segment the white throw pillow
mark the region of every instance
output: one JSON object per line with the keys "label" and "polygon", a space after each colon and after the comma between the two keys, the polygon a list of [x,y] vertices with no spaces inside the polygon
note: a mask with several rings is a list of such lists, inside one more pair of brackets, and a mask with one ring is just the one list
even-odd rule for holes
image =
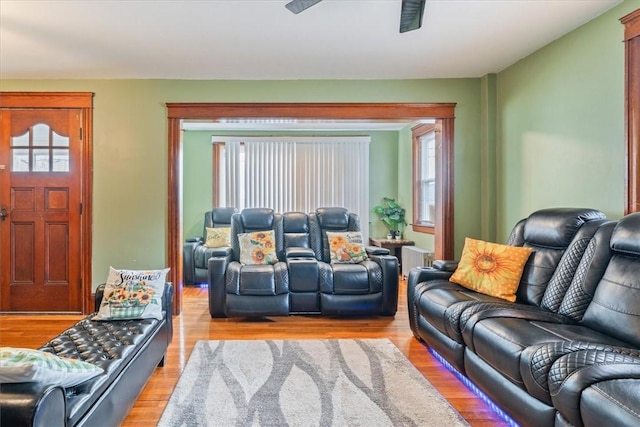
{"label": "white throw pillow", "polygon": [[206,227],[206,240],[203,246],[210,248],[229,247],[231,246],[230,235],[230,227],[222,227],[212,228]]}
{"label": "white throw pillow", "polygon": [[60,357],[54,354],[37,350],[22,348],[0,347],[0,383],[14,383],[37,382],[68,387],[74,386],[90,379],[102,373],[103,369],[90,363],[75,359]]}
{"label": "white throw pillow", "polygon": [[162,319],[162,298],[166,281],[166,276],[170,269],[150,270],[124,270],[111,267],[105,286],[103,298],[97,315],[92,320],[120,320],[149,318]]}

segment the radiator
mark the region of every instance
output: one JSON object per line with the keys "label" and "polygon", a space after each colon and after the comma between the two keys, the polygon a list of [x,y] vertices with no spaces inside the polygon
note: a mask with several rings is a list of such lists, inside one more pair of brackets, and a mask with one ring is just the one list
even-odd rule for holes
{"label": "radiator", "polygon": [[412,268],[422,266],[431,266],[433,262],[434,254],[432,251],[414,246],[403,246],[401,252],[402,266],[401,264],[403,278],[407,278],[409,273]]}

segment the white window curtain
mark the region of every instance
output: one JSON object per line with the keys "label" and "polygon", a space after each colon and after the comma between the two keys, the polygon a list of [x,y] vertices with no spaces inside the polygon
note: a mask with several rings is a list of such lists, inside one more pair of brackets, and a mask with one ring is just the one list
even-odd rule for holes
{"label": "white window curtain", "polygon": [[308,137],[240,137],[214,136],[212,142],[225,144],[219,168],[221,187],[219,204],[240,209],[247,207],[271,207],[277,212],[299,211],[310,212],[319,207],[341,206],[359,215],[364,239],[368,243],[369,215],[369,152],[370,136]]}

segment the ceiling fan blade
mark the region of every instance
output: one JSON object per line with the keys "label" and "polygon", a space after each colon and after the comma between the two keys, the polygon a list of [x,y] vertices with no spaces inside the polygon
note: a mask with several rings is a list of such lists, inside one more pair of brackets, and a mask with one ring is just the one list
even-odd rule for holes
{"label": "ceiling fan blade", "polygon": [[305,10],[318,3],[323,0],[293,0],[286,4],[286,8],[295,14],[297,14]]}
{"label": "ceiling fan blade", "polygon": [[421,27],[425,8],[426,0],[402,0],[400,27],[400,33],[415,30]]}

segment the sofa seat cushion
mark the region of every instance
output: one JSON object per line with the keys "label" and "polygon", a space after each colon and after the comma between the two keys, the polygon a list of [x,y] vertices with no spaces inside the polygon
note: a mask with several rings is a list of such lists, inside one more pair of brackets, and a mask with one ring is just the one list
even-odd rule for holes
{"label": "sofa seat cushion", "polygon": [[[580,410],[584,426],[587,427],[601,427],[607,425],[627,426],[640,425],[640,384],[640,379],[616,379],[607,381],[600,382],[584,390],[582,393],[580,404]],[[602,405],[603,400],[610,403]]]}
{"label": "sofa seat cushion", "polygon": [[530,361],[522,360],[523,350],[531,346],[547,342],[570,341],[578,341],[600,343],[618,346],[625,346],[622,342],[603,334],[578,324],[545,322],[511,317],[487,318],[476,323],[472,329],[466,328],[463,332],[464,342],[470,350],[511,382],[524,389],[523,375],[530,375]]}
{"label": "sofa seat cushion", "polygon": [[324,281],[321,285],[321,292],[342,295],[364,295],[374,293],[378,293],[382,291],[382,285],[383,281],[382,270],[379,264],[370,260],[366,260],[358,264],[331,264],[332,280]]}
{"label": "sofa seat cushion", "polygon": [[333,264],[333,293],[344,295],[362,295],[370,293],[370,286],[366,269],[364,266],[356,264]]}
{"label": "sofa seat cushion", "polygon": [[272,265],[268,264],[264,264],[244,265],[238,262],[231,262],[227,270],[225,290],[227,294],[243,295],[250,296],[273,296],[289,293],[289,277],[286,263],[280,262]]}
{"label": "sofa seat cushion", "polygon": [[67,416],[73,426],[91,408],[113,381],[128,364],[144,343],[152,337],[164,321],[153,319],[110,321],[92,321],[90,315],[48,342],[40,349],[60,356],[82,360],[97,365],[105,371],[93,379],[66,389],[67,401]]}
{"label": "sofa seat cushion", "polygon": [[470,305],[467,303],[488,302],[504,302],[504,300],[487,295],[478,293],[453,283],[444,280],[430,281],[426,287],[422,287],[415,299],[417,313],[443,334],[456,341],[462,343],[461,337],[457,334],[450,333],[452,324],[449,313],[458,309]]}

